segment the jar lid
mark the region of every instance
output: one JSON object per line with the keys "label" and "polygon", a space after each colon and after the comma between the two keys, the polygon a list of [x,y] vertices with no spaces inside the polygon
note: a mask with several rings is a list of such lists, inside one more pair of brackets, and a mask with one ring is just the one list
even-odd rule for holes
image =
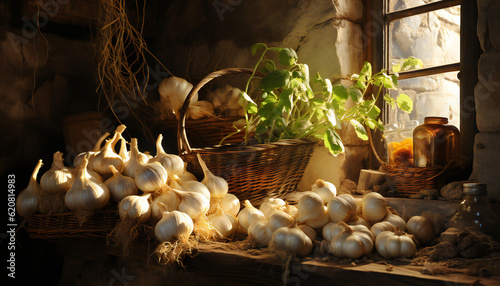
{"label": "jar lid", "polygon": [[424,123],[427,124],[448,124],[449,121],[447,117],[429,116],[424,118]]}
{"label": "jar lid", "polygon": [[469,183],[463,183],[463,193],[467,195],[487,195],[487,189],[486,187],[487,185],[483,183],[471,182],[467,182]]}

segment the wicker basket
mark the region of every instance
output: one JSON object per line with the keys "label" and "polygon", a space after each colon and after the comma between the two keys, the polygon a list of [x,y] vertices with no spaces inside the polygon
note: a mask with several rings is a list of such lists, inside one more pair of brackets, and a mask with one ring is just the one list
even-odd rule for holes
{"label": "wicker basket", "polygon": [[[227,117],[223,118],[217,117],[212,118],[206,118],[195,120],[186,120],[186,131],[187,135],[190,139],[190,145],[197,148],[218,145],[223,138],[236,131],[233,125],[235,121],[241,119],[241,117]],[[155,123],[155,129],[162,130],[176,130],[179,122],[175,119],[168,119]],[[243,141],[244,131],[233,135],[224,140],[224,143],[238,143]]]}
{"label": "wicker basket", "polygon": [[46,214],[36,213],[29,218],[25,226],[27,232],[30,237],[35,238],[51,239],[58,238],[91,237],[106,237],[115,227],[119,218],[116,207],[109,206],[103,209],[98,210],[93,214],[81,225],[78,219],[73,212],[68,211],[54,214]]}
{"label": "wicker basket", "polygon": [[186,112],[191,97],[201,89],[205,84],[218,77],[230,74],[252,74],[252,69],[244,69],[232,68],[213,72],[203,79],[195,86],[186,99],[181,110],[177,136],[179,153],[188,164],[188,170],[201,179],[203,174],[196,155],[200,154],[212,173],[225,179],[229,185],[229,191],[242,201],[248,199],[253,204],[258,206],[265,197],[284,197],[288,194],[295,191],[317,143],[316,139],[306,138],[281,140],[274,143],[246,145],[236,143],[204,148],[191,148],[186,131]]}
{"label": "wicker basket", "polygon": [[389,165],[379,157],[373,144],[370,132],[368,132],[370,145],[375,156],[387,174],[387,180],[395,187],[397,195],[400,197],[410,197],[425,189],[435,189],[440,190],[445,185],[453,181],[464,180],[467,178],[467,172],[466,168],[455,161],[451,161],[445,166],[423,167],[413,167]]}

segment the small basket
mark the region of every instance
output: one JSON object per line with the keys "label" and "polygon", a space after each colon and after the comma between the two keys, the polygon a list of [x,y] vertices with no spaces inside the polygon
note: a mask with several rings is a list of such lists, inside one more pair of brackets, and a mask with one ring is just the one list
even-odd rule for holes
{"label": "small basket", "polygon": [[186,113],[191,97],[201,89],[205,84],[218,77],[231,74],[252,74],[252,69],[229,68],[213,72],[200,81],[191,91],[181,109],[177,135],[178,146],[180,156],[187,162],[189,171],[199,178],[203,178],[202,170],[197,157],[199,153],[212,173],[225,179],[229,186],[229,192],[237,196],[241,201],[250,200],[252,204],[258,206],[265,197],[284,197],[288,194],[295,191],[317,143],[317,140],[310,138],[286,139],[271,143],[246,145],[234,143],[204,148],[191,148],[187,138],[186,125]]}
{"label": "small basket", "polygon": [[370,132],[368,132],[370,145],[376,158],[382,166],[386,173],[388,181],[395,187],[397,195],[400,197],[410,197],[425,189],[435,189],[440,190],[445,185],[453,181],[462,180],[466,179],[467,172],[466,169],[455,161],[451,161],[445,166],[423,167],[413,167],[389,165],[379,157],[373,144]]}
{"label": "small basket", "polygon": [[96,210],[94,214],[90,215],[86,221],[82,225],[72,211],[68,211],[52,214],[46,214],[36,213],[29,217],[26,223],[25,228],[29,236],[33,238],[51,239],[60,238],[91,237],[105,237],[115,228],[119,218],[116,207],[109,206],[103,209]]}

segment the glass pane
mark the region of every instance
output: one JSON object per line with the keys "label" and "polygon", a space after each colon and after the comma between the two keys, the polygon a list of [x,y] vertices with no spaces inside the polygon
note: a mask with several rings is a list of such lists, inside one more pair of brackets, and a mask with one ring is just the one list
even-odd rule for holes
{"label": "glass pane", "polygon": [[408,120],[416,120],[422,125],[426,116],[436,116],[447,117],[450,123],[460,129],[460,87],[458,77],[458,72],[450,72],[442,74],[428,76],[409,79],[399,80],[399,90],[390,90],[389,94],[392,98],[396,98],[401,93],[408,95],[413,101],[413,111],[409,114],[398,109],[393,110],[387,106],[389,124],[393,124],[399,122],[404,122]]}
{"label": "glass pane", "polygon": [[393,12],[406,9],[424,5],[429,3],[442,1],[440,0],[389,0],[389,4],[388,9],[389,12]]}
{"label": "glass pane", "polygon": [[425,67],[429,67],[446,64],[455,63],[460,61],[460,5],[454,7],[438,10],[433,12],[416,15],[391,22],[389,29],[389,64],[393,64],[397,63],[403,59],[413,56],[422,60]]}

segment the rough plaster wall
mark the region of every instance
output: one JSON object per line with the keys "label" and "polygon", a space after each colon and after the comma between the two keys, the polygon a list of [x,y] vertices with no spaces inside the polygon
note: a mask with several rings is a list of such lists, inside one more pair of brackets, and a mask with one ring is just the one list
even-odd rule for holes
{"label": "rough plaster wall", "polygon": [[477,31],[480,43],[484,52],[480,58],[478,66],[478,83],[475,89],[475,94],[476,110],[477,114],[476,119],[479,132],[475,137],[474,152],[473,173],[472,177],[480,181],[488,184],[488,192],[492,196],[500,200],[500,168],[497,167],[500,160],[500,49],[500,20],[498,16],[500,12],[500,2],[492,0],[478,0],[478,22]]}

